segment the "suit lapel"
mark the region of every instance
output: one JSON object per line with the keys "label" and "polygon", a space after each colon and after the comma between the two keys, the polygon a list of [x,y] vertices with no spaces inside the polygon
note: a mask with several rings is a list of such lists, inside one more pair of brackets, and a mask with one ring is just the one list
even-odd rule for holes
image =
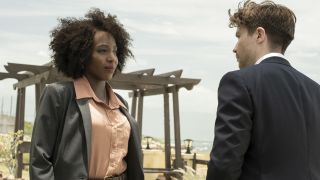
{"label": "suit lapel", "polygon": [[79,107],[83,122],[84,129],[86,142],[87,154],[88,157],[87,158],[89,164],[89,161],[91,153],[91,131],[92,125],[90,111],[89,106],[88,102],[89,103],[88,99],[76,99],[78,106]]}

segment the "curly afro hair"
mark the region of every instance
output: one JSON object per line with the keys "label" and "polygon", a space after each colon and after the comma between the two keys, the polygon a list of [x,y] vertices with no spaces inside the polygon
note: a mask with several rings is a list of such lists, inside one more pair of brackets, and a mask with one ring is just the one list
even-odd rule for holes
{"label": "curly afro hair", "polygon": [[75,79],[83,76],[86,70],[86,67],[90,61],[93,49],[94,33],[99,30],[105,31],[111,34],[116,41],[118,62],[117,70],[121,72],[128,57],[134,57],[130,49],[132,39],[121,23],[117,19],[117,17],[109,14],[105,16],[104,12],[96,8],[91,8],[84,18],[78,18],[80,19],[69,17],[59,19],[60,24],[52,30],[51,35],[52,39],[49,46],[53,53],[52,56],[55,67],[57,68],[59,72],[63,72],[66,76]]}

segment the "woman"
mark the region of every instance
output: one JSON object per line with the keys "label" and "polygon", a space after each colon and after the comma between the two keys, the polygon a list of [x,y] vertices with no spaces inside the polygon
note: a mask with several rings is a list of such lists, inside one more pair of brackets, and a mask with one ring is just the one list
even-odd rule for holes
{"label": "woman", "polygon": [[127,58],[133,56],[129,48],[131,40],[129,35],[118,21],[116,17],[109,14],[105,16],[99,9],[91,9],[84,19],[69,18],[61,19],[59,26],[52,31],[50,47],[53,52],[53,61],[58,70],[74,80],[70,82],[63,82],[47,85],[41,97],[39,111],[36,117],[32,137],[30,157],[30,179],[57,180],[85,179],[144,180],[142,165],[140,143],[137,133],[137,126],[127,110],[127,104],[119,95],[115,94],[107,82],[111,80],[116,70],[121,71]]}

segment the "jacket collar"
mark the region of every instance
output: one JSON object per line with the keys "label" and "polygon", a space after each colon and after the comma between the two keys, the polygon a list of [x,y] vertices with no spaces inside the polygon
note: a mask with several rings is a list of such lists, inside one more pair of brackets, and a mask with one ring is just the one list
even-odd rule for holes
{"label": "jacket collar", "polygon": [[271,57],[267,58],[263,60],[262,60],[260,64],[267,63],[274,63],[281,64],[289,66],[291,66],[291,65],[288,60],[285,59],[281,57]]}

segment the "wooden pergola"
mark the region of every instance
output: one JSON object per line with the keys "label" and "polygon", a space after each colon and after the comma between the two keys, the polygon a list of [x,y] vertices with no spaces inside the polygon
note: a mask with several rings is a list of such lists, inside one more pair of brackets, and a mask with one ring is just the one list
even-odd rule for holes
{"label": "wooden pergola", "polygon": [[[147,69],[128,73],[119,73],[114,76],[113,79],[109,82],[114,89],[128,90],[131,91],[128,96],[132,97],[131,114],[137,120],[139,127],[139,135],[142,139],[143,111],[144,96],[163,95],[164,118],[165,166],[166,167],[164,171],[168,171],[179,168],[183,168],[183,162],[181,156],[180,120],[179,109],[179,99],[178,92],[181,87],[190,90],[202,80],[198,79],[182,78],[182,70],[180,70],[154,75],[155,69]],[[13,85],[13,88],[17,90],[17,98],[15,124],[15,131],[24,130],[25,102],[26,88],[29,86],[35,85],[35,95],[36,113],[38,110],[40,95],[46,84],[47,84],[59,81],[70,80],[59,73],[52,63],[48,63],[44,65],[33,65],[25,64],[9,63],[4,66],[7,72],[0,72],[0,80],[8,78],[13,78],[19,81]],[[174,129],[175,149],[175,162],[171,168],[170,123],[169,95],[172,95]],[[23,153],[29,153],[29,143],[26,142],[19,146],[19,152],[17,156],[18,166],[17,177],[22,177],[22,159]]]}

